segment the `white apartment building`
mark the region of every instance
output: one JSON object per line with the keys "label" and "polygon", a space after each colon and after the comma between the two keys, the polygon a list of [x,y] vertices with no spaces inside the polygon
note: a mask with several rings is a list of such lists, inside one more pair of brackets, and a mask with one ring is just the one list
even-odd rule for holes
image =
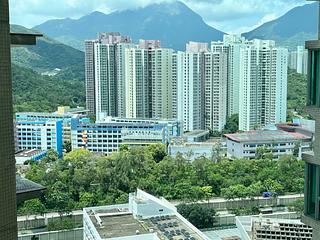
{"label": "white apartment building", "polygon": [[239,92],[241,93],[239,99],[239,130],[247,131],[250,130],[263,127],[269,124],[274,124],[284,122],[286,121],[287,91],[287,49],[275,47],[275,42],[266,40],[254,40],[240,51],[241,60],[240,58],[240,83]]}
{"label": "white apartment building", "polygon": [[287,59],[288,53],[287,49],[276,47],[274,41],[264,40],[256,40],[249,41],[239,36],[230,35],[224,37],[224,42],[212,42],[211,48],[212,52],[228,52],[228,84],[227,97],[228,101],[227,106],[229,116],[233,114],[239,114],[239,130],[248,130],[286,121],[287,87]]}
{"label": "white apartment building", "polygon": [[133,48],[129,48],[125,50],[125,106],[126,106],[125,113],[125,117],[132,118],[148,118],[149,116],[148,83],[148,51],[145,49]]}
{"label": "white apartment building", "polygon": [[156,48],[151,51],[151,97],[151,101],[152,111],[151,118],[163,118],[168,119],[173,118],[173,109],[172,105],[173,99],[173,90],[172,67],[172,60],[173,50],[164,48]]}
{"label": "white apartment building", "polygon": [[240,53],[241,49],[245,47],[245,38],[237,35],[224,35],[223,41],[211,42],[211,52],[222,52],[227,54],[228,58],[227,66],[228,64],[227,97],[228,100],[227,105],[227,112],[228,116],[239,113],[239,97],[240,89],[239,91],[240,83]]}
{"label": "white apartment building", "polygon": [[204,129],[203,119],[202,114],[204,114],[202,107],[204,105],[202,101],[202,90],[204,89],[203,84],[204,86],[203,76],[201,66],[203,66],[203,62],[204,58],[202,53],[182,52],[178,52],[175,57],[176,63],[176,68],[174,74],[177,81],[177,118],[183,122],[184,131],[192,131],[202,129]]}
{"label": "white apartment building", "polygon": [[204,107],[205,105],[204,114],[204,119],[205,129],[210,129],[214,131],[222,131],[226,123],[227,113],[227,54],[223,53],[204,53],[204,79],[205,83],[204,90]]}
{"label": "white apartment building", "polygon": [[308,52],[305,48],[304,46],[297,46],[297,49],[294,51],[289,52],[288,62],[288,66],[289,68],[297,71],[297,73],[304,74],[306,75],[307,73],[308,59]]}
{"label": "white apartment building", "polygon": [[[226,121],[227,111],[227,54],[219,52],[212,53],[207,51],[206,45],[192,42],[186,45],[190,52],[179,52],[174,55],[173,59],[173,79],[177,82],[176,87],[176,100],[177,118],[183,122],[184,126],[184,131],[192,131],[202,129],[211,129],[215,131],[221,131],[224,127]],[[195,52],[200,49],[201,52]]]}
{"label": "white apartment building", "polygon": [[112,115],[123,116],[125,107],[124,96],[125,96],[124,87],[124,51],[126,48],[134,46],[129,37],[122,36],[118,33],[99,33],[98,39],[94,40],[87,40],[85,43],[85,67],[86,89],[86,104],[90,114],[95,114],[97,119],[101,119],[107,116]]}

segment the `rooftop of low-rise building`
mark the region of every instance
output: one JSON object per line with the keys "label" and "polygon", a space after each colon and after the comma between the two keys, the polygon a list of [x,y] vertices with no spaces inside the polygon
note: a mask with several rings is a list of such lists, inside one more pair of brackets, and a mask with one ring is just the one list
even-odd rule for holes
{"label": "rooftop of low-rise building", "polygon": [[311,137],[297,132],[289,132],[281,130],[252,130],[254,131],[249,131],[240,133],[230,134],[225,134],[226,137],[230,140],[237,142],[254,142],[277,141],[298,140],[307,140],[311,139]]}
{"label": "rooftop of low-rise building", "polygon": [[76,115],[78,116],[82,116],[86,115],[89,111],[83,107],[71,108],[68,106],[61,106],[59,107],[58,107],[57,111],[53,112],[20,112],[16,113],[16,117],[27,116],[41,116],[46,117],[50,116],[55,117],[72,117]]}
{"label": "rooftop of low-rise building", "polygon": [[40,197],[41,193],[46,189],[45,187],[39,184],[27,179],[22,177],[18,174],[16,174],[16,187],[17,203],[19,204],[27,200]]}
{"label": "rooftop of low-rise building", "polygon": [[85,230],[90,227],[90,231],[94,234],[93,239],[142,239],[146,240],[163,239],[163,240],[170,239],[206,240],[210,239],[179,214],[174,206],[163,198],[157,198],[143,191],[138,189],[136,193],[130,194],[128,204],[88,208],[84,208],[84,220]]}
{"label": "rooftop of low-rise building", "polygon": [[236,228],[231,228],[229,229],[223,229],[219,230],[207,231],[203,232],[211,239],[209,240],[241,240],[240,236],[240,231]]}
{"label": "rooftop of low-rise building", "polygon": [[189,137],[197,137],[205,135],[208,135],[209,133],[209,131],[207,130],[196,130],[194,131],[186,132],[185,131],[184,136]]}
{"label": "rooftop of low-rise building", "polygon": [[47,151],[35,149],[26,149],[28,150],[23,150],[16,153],[15,156],[16,157],[32,157],[32,156],[46,152]]}
{"label": "rooftop of low-rise building", "polygon": [[236,217],[236,224],[241,234],[241,237],[245,239],[255,240],[259,239],[263,236],[269,239],[274,239],[274,236],[280,236],[281,234],[282,239],[312,239],[312,228],[308,226],[301,222],[296,213],[281,213],[279,214],[258,215],[250,216],[240,216]]}

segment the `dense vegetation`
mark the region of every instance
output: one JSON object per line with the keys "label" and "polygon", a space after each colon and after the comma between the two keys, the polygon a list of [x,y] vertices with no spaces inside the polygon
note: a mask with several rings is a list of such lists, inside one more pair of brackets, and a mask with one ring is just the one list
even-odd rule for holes
{"label": "dense vegetation", "polygon": [[32,70],[14,65],[12,69],[13,85],[13,92],[14,110],[15,112],[22,111],[46,111],[48,112],[56,110],[57,106],[62,105],[69,105],[73,107],[85,105],[85,97],[84,82],[71,78],[56,76],[55,77],[43,76]]}
{"label": "dense vegetation", "polygon": [[290,109],[297,111],[300,114],[305,114],[306,99],[307,91],[307,80],[305,75],[296,73],[295,71],[291,70],[289,70],[288,75],[288,85],[287,100],[288,98],[287,104],[287,108]]}
{"label": "dense vegetation", "polygon": [[[77,77],[71,79],[84,79],[84,52],[80,51],[69,46],[63,44],[46,36],[37,39],[37,44],[33,46],[21,46],[12,48],[12,60],[14,64],[24,67],[32,69],[40,73],[53,70],[56,68],[62,69],[62,71],[67,70],[72,70]],[[11,32],[30,32],[30,30],[22,26],[18,25],[11,25]]]}
{"label": "dense vegetation", "polygon": [[[110,204],[127,202],[128,193],[135,191],[137,187],[157,196],[163,196],[168,199],[173,199],[190,202],[198,200],[206,200],[215,196],[222,196],[228,199],[258,196],[265,191],[271,191],[279,194],[290,193],[301,193],[303,189],[304,177],[304,163],[291,156],[283,156],[278,162],[267,158],[260,160],[237,160],[231,161],[224,159],[216,163],[211,160],[202,157],[191,163],[187,161],[181,156],[174,157],[166,156],[164,145],[156,145],[143,148],[130,149],[124,148],[119,152],[106,156],[96,155],[85,150],[76,150],[69,153],[62,160],[58,160],[57,156],[51,152],[45,160],[33,163],[30,170],[26,173],[26,177],[47,187],[47,191],[41,201],[46,211],[53,210],[64,212],[74,209],[89,206]],[[27,211],[23,205],[20,209]]]}
{"label": "dense vegetation", "polygon": [[[46,36],[37,39],[37,44],[34,46],[21,46],[12,48],[12,61],[13,65],[12,69],[13,79],[14,101],[14,111],[51,111],[56,110],[57,106],[62,105],[69,105],[73,107],[84,105],[85,99],[84,72],[84,53],[69,46],[63,44]],[[19,25],[11,25],[11,32],[17,32],[28,33],[32,31]],[[57,74],[52,77],[46,76],[54,72]],[[60,71],[55,70],[57,67]]]}
{"label": "dense vegetation", "polygon": [[238,131],[239,127],[239,116],[238,114],[234,114],[230,116],[227,116],[226,123],[224,128],[221,132],[217,131],[213,131],[210,129],[209,131],[210,137],[220,137],[224,135],[225,134],[235,133]]}
{"label": "dense vegetation", "polygon": [[184,203],[177,206],[177,209],[180,214],[187,219],[194,225],[198,228],[201,229],[210,228],[212,227],[215,220],[215,217],[216,213],[214,209],[207,206],[201,205],[203,204],[199,204],[193,203],[195,204],[186,204]]}

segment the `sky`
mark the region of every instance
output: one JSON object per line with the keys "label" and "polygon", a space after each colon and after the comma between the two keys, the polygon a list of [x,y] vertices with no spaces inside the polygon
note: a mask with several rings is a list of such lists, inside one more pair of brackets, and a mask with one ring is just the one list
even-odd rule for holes
{"label": "sky", "polygon": [[[248,31],[266,22],[274,19],[284,14],[289,10],[296,6],[307,4],[306,0],[180,0],[201,16],[205,22],[211,26],[228,33],[240,33]],[[177,0],[53,0],[9,0],[11,13],[10,20],[12,24],[19,24],[28,27],[32,27],[42,23],[49,19],[66,18],[77,18],[95,11],[99,11],[107,13],[129,9],[133,9],[146,6],[153,3],[160,2],[168,2]]]}

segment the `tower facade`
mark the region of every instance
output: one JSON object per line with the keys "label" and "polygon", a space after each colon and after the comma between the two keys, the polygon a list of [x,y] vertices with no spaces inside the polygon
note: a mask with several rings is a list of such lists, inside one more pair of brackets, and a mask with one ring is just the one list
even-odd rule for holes
{"label": "tower facade", "polygon": [[146,49],[134,48],[129,48],[125,50],[125,66],[124,64],[125,72],[125,107],[126,105],[125,116],[128,118],[148,118],[149,114],[148,84],[148,52]]}
{"label": "tower facade", "polygon": [[153,118],[162,118],[169,119],[173,118],[173,110],[172,106],[173,96],[173,90],[172,67],[172,60],[173,50],[164,48],[156,48],[151,51],[151,71],[148,72],[151,73],[151,97],[151,107],[152,105],[151,116]]}
{"label": "tower facade", "polygon": [[[315,240],[320,239],[320,129],[319,125],[320,117],[320,16],[319,19],[319,35],[318,40],[308,41],[306,43],[306,48],[308,51],[308,73],[307,108],[308,113],[316,120],[315,139],[313,152],[305,153],[301,156],[305,162],[305,175],[304,214],[302,221],[313,228],[313,239]],[[319,5],[319,15],[320,13],[320,3]]]}
{"label": "tower facade", "polygon": [[202,129],[210,129],[214,131],[221,131],[226,123],[227,111],[227,54],[223,52],[209,52],[205,44],[190,42],[187,46],[187,52],[178,52],[173,55],[173,79],[176,84],[174,84],[175,93],[173,99],[174,112],[176,112],[176,117],[183,123],[184,131],[192,131]]}
{"label": "tower facade", "polygon": [[124,116],[126,107],[124,98],[125,94],[124,83],[125,85],[124,72],[125,72],[124,65],[124,59],[125,49],[133,46],[129,37],[123,36],[118,33],[111,32],[109,33],[99,33],[98,39],[85,41],[85,71],[86,93],[86,105],[91,115],[96,115],[97,119],[103,118],[106,116]]}
{"label": "tower facade", "polygon": [[13,118],[12,91],[11,72],[10,37],[9,14],[9,6],[7,0],[1,0],[0,5],[0,83],[0,126],[1,124],[0,133],[3,138],[0,145],[0,161],[1,165],[0,170],[0,187],[1,191],[0,198],[0,239],[13,240],[17,239],[17,227],[16,204],[16,183],[15,170],[14,147]]}
{"label": "tower facade", "polygon": [[240,36],[232,35],[224,36],[224,42],[211,42],[211,51],[225,53],[228,55],[227,98],[227,112],[228,116],[235,114],[239,114],[239,130],[245,131],[263,127],[269,124],[273,124],[286,121],[286,106],[287,102],[286,98],[287,94],[286,90],[287,84],[287,49],[276,47],[274,41],[262,40],[255,40],[249,41]]}

